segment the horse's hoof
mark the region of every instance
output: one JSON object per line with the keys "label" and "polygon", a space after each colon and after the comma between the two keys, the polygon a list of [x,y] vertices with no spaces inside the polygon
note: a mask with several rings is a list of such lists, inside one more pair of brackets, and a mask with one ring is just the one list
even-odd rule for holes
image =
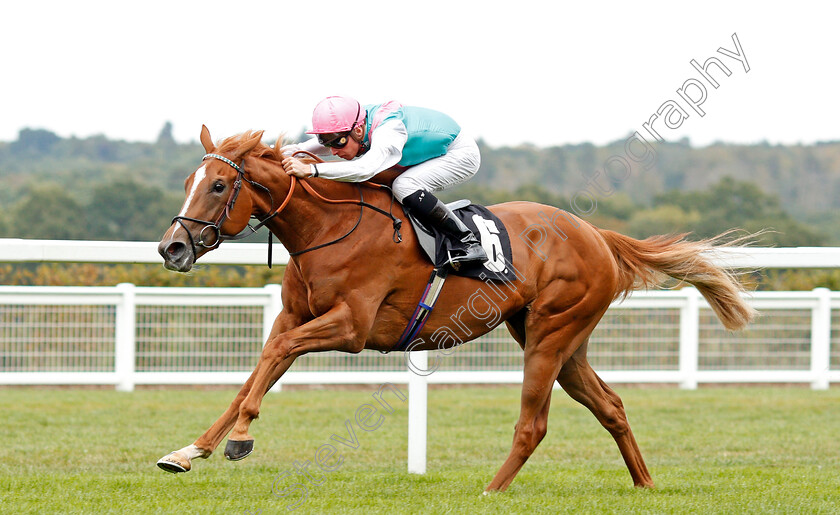
{"label": "horse's hoof", "polygon": [[174,451],[157,461],[157,466],[167,472],[173,473],[186,472],[191,469],[191,461],[176,451]]}
{"label": "horse's hoof", "polygon": [[254,440],[237,441],[233,440],[228,440],[226,446],[224,454],[227,459],[231,461],[237,461],[243,459],[252,453],[254,446]]}

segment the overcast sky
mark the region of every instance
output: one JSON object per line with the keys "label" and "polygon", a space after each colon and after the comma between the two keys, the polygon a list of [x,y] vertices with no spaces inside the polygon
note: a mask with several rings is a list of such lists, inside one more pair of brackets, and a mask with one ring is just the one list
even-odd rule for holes
{"label": "overcast sky", "polygon": [[[311,109],[324,95],[353,95],[365,104],[391,100],[434,108],[450,114],[469,132],[494,146],[531,142],[540,146],[587,142],[599,144],[626,138],[669,100],[681,103],[688,116],[673,130],[656,121],[665,140],[687,137],[698,146],[716,141],[790,143],[840,140],[838,63],[840,51],[839,4],[832,2],[695,2],[421,1],[190,1],[96,2],[84,0],[54,2],[29,1],[4,2],[0,47],[3,69],[0,98],[0,141],[14,140],[22,127],[50,129],[63,137],[102,134],[115,139],[153,142],[166,121],[173,122],[176,141],[197,141],[202,123],[207,125],[216,139],[251,129],[264,129],[271,139],[284,132],[294,136],[310,125]],[[691,78],[707,89],[701,117],[676,92]],[[709,71],[720,87],[714,89],[689,62],[693,59],[701,64],[714,55],[732,72],[728,77],[713,65]],[[731,35],[736,34],[749,69],[717,50],[737,51]],[[685,92],[697,99],[702,93],[696,84]]]}

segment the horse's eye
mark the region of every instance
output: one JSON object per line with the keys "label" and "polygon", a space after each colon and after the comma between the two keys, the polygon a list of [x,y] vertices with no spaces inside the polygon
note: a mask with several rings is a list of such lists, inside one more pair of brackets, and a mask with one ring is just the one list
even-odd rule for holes
{"label": "horse's eye", "polygon": [[225,184],[222,182],[216,182],[213,186],[213,191],[217,193],[222,193],[225,189]]}

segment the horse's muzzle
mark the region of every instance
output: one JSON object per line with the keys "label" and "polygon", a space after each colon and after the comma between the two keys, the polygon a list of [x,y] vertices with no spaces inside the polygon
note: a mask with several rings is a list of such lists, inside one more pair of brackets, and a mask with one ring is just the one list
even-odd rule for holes
{"label": "horse's muzzle", "polygon": [[188,272],[191,268],[194,262],[195,257],[189,245],[177,240],[164,240],[159,244],[158,249],[159,254],[164,258],[164,267],[169,270],[180,272]]}

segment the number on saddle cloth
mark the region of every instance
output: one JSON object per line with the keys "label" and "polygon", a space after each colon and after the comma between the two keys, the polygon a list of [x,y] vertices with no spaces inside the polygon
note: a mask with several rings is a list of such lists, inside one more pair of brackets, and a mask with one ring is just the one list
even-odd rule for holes
{"label": "number on saddle cloth", "polygon": [[[500,281],[512,281],[517,278],[516,273],[512,268],[512,253],[508,232],[501,220],[484,206],[473,204],[468,200],[460,200],[447,205],[479,239],[488,257],[485,263],[463,263],[458,271],[450,271],[456,275],[484,279],[492,279]],[[439,231],[425,226],[409,213],[407,214],[416,233],[423,252],[436,267],[443,267],[447,265],[450,251],[457,250],[449,238]]]}

